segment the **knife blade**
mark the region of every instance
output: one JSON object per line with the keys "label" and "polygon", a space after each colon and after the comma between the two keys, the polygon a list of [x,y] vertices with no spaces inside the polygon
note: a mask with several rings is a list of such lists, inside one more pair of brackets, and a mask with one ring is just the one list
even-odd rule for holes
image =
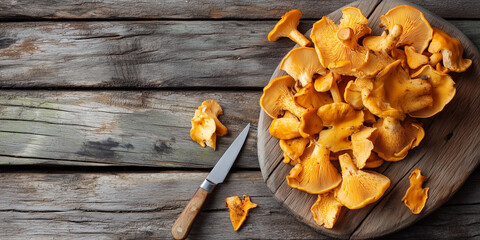
{"label": "knife blade", "polygon": [[247,137],[250,126],[250,122],[237,137],[225,152],[199,187],[185,208],[174,223],[171,230],[172,236],[176,239],[186,239],[195,219],[199,213],[209,193],[211,193],[215,186],[223,182],[236,159]]}

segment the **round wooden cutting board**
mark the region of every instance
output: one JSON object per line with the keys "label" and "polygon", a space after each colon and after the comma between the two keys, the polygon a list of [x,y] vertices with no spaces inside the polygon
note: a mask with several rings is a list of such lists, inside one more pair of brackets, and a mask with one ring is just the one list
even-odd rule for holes
{"label": "round wooden cutting board", "polygon": [[[391,185],[383,197],[378,201],[358,210],[350,210],[343,208],[341,215],[334,228],[330,230],[316,225],[309,209],[318,197],[289,187],[286,182],[286,178],[292,166],[282,163],[282,152],[278,144],[278,140],[270,135],[268,131],[271,120],[263,111],[260,112],[258,132],[258,157],[263,177],[276,199],[298,219],[322,233],[339,238],[350,238],[361,239],[377,237],[397,231],[410,225],[429,214],[446,202],[459,188],[480,162],[480,77],[479,54],[474,44],[459,30],[449,23],[425,9],[407,2],[390,0],[378,1],[358,1],[348,5],[358,7],[369,20],[369,25],[372,29],[372,34],[380,35],[383,30],[377,26],[380,22],[379,17],[395,6],[402,5],[410,5],[422,11],[432,27],[436,27],[459,39],[462,43],[464,48],[464,57],[474,60],[472,65],[466,72],[450,74],[456,83],[457,91],[453,101],[448,104],[442,112],[430,118],[421,120],[425,129],[426,135],[419,147],[409,152],[408,156],[403,161],[387,163],[375,170],[391,178]],[[421,214],[414,216],[401,200],[409,185],[408,177],[414,168],[419,168],[428,179],[423,186],[430,188],[427,203]],[[338,22],[342,15],[342,8],[328,15],[333,21]],[[287,74],[277,67],[271,79]],[[305,36],[310,36],[308,31]]]}

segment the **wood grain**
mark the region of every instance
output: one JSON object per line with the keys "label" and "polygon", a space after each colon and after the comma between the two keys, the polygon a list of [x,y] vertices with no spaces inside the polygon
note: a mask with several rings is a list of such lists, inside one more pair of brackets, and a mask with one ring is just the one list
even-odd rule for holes
{"label": "wood grain", "polygon": [[[171,239],[170,228],[201,182],[206,176],[207,172],[177,171],[167,171],[156,173],[83,173],[75,172],[53,173],[30,172],[0,173],[0,221],[0,238],[5,240],[30,239]],[[231,172],[224,184],[219,185],[211,195],[190,234],[190,239],[330,239],[296,220],[273,199],[259,171]],[[479,237],[480,231],[480,193],[477,188],[480,183],[480,168],[468,179],[466,183],[454,197],[436,212],[403,231],[390,235],[386,239],[463,239]],[[238,232],[233,231],[229,218],[228,208],[224,206],[224,197],[246,194],[259,206],[251,211],[245,223]]]}
{"label": "wood grain", "polygon": [[[260,92],[252,91],[100,91],[3,91],[0,97],[0,165],[47,164],[77,166],[93,165],[114,166],[140,166],[206,168],[212,168],[227,148],[248,122],[252,123],[252,128],[248,138],[234,166],[242,168],[258,168],[256,153],[256,129]],[[225,114],[219,117],[229,130],[229,135],[217,138],[217,150],[203,148],[191,139],[189,133],[191,126],[190,120],[194,112],[203,101],[208,99],[217,100],[222,107]]]}
{"label": "wood grain", "polygon": [[[479,120],[477,116],[480,114],[480,89],[476,87],[480,69],[478,61],[479,53],[475,46],[462,32],[446,21],[417,6],[423,12],[432,26],[441,28],[451,35],[459,38],[465,48],[465,56],[472,59],[474,63],[466,73],[452,75],[457,82],[457,96],[441,113],[430,119],[424,121],[426,136],[419,148],[411,151],[406,159],[398,163],[385,164],[378,170],[391,179],[392,183],[384,198],[377,202],[359,210],[347,211],[337,223],[334,229],[328,230],[315,224],[309,210],[316,197],[291,188],[285,183],[285,178],[291,167],[281,163],[281,151],[277,143],[278,141],[268,134],[268,126],[271,121],[264,112],[260,112],[258,143],[258,152],[261,170],[268,186],[278,200],[300,220],[319,231],[335,237],[361,239],[377,237],[399,230],[415,222],[434,211],[452,196],[480,162],[480,136],[470,134],[480,132]],[[430,187],[429,198],[426,206],[420,215],[412,215],[400,200],[408,187],[408,175],[415,168],[420,168],[429,179],[425,186]],[[382,1],[371,15],[369,25],[375,34],[382,33],[378,27],[379,17],[395,6],[408,3],[401,1]],[[285,74],[277,70],[271,78]],[[331,15],[340,18],[338,12]]]}
{"label": "wood grain", "polygon": [[[285,38],[273,43],[267,41],[266,36],[277,21],[180,21],[126,22],[37,22],[1,23],[0,29],[0,87],[17,88],[32,87],[83,87],[96,88],[100,87],[117,88],[159,88],[232,87],[263,88],[270,78],[279,60],[287,53],[294,44],[291,40]],[[480,20],[476,21],[455,21],[451,22],[475,40],[476,46],[480,45]],[[314,21],[303,21],[299,28],[303,32],[312,27]]]}
{"label": "wood grain", "polygon": [[[147,19],[246,19],[264,19],[279,18],[286,12],[294,8],[302,9],[304,18],[317,19],[351,2],[351,0],[322,0],[319,4],[308,0],[302,0],[293,2],[269,0],[265,1],[222,1],[218,0],[210,1],[201,0],[193,1],[165,1],[145,0],[141,1],[127,0],[116,1],[100,0],[66,0],[62,1],[40,0],[33,1],[25,0],[18,0],[14,1],[0,1],[0,18],[15,19],[34,18],[57,19],[130,19],[134,18]],[[450,1],[446,4],[441,4],[436,0],[416,0],[412,2],[431,10],[443,18],[478,18],[479,2],[474,0],[466,0]]]}

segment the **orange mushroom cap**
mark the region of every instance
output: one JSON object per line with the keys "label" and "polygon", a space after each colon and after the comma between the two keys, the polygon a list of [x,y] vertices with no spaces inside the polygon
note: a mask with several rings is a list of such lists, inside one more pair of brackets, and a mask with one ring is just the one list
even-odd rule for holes
{"label": "orange mushroom cap", "polygon": [[311,135],[318,134],[323,128],[323,124],[321,119],[317,114],[317,112],[318,108],[310,108],[303,114],[300,120],[300,122],[299,131],[302,137],[307,138],[311,136]]}
{"label": "orange mushroom cap", "polygon": [[390,179],[383,175],[374,171],[364,170],[359,170],[353,163],[350,155],[347,153],[340,156],[339,160],[342,171],[342,181],[340,186],[335,189],[335,198],[343,205],[350,209],[358,209],[376,201],[381,198],[390,185]]}
{"label": "orange mushroom cap", "polygon": [[457,72],[464,72],[469,68],[472,63],[471,59],[463,59],[463,47],[459,39],[451,37],[446,33],[440,29],[434,28],[433,38],[427,51],[431,53],[436,53],[440,52],[443,56],[443,66],[452,71]]}
{"label": "orange mushroom cap", "polygon": [[311,83],[310,83],[306,85],[301,89],[294,95],[294,101],[299,105],[305,108],[318,108],[326,104],[332,103],[333,101],[332,97],[327,93],[323,92],[317,92],[314,87],[315,86]]}
{"label": "orange mushroom cap", "polygon": [[283,150],[284,154],[284,162],[286,163],[290,163],[293,165],[295,165],[300,157],[303,153],[310,140],[305,138],[294,138],[296,139],[283,140],[283,139],[279,141],[280,148]]}
{"label": "orange mushroom cap", "polygon": [[356,110],[361,109],[364,107],[362,99],[362,88],[361,88],[356,85],[354,80],[350,80],[352,81],[349,81],[345,89],[344,96],[345,101],[355,108]]}
{"label": "orange mushroom cap", "polygon": [[412,46],[405,46],[405,52],[408,66],[412,69],[416,69],[424,65],[429,63],[429,58],[426,56],[420,53],[417,53],[414,47]]}
{"label": "orange mushroom cap", "polygon": [[217,117],[223,113],[221,106],[214,100],[203,101],[196,111],[194,116],[191,120],[192,126],[190,133],[191,138],[203,147],[206,145],[213,148],[215,151],[216,145],[216,136],[222,136],[226,135],[228,131],[226,127],[219,121]]}
{"label": "orange mushroom cap", "polygon": [[406,72],[409,73],[409,67],[407,61],[407,57],[404,50],[398,49],[399,48],[394,48],[393,50],[392,48],[391,54],[392,58],[396,60],[400,60],[401,61],[401,65]]}
{"label": "orange mushroom cap", "polygon": [[319,61],[316,53],[314,48],[303,47],[293,49],[285,56],[280,64],[280,69],[285,71],[296,80],[301,82],[302,87],[309,83],[313,82],[313,75],[318,74],[323,75],[327,73],[326,69],[321,65]]}
{"label": "orange mushroom cap", "polygon": [[329,18],[325,16],[314,24],[312,29],[311,38],[314,43],[318,56],[322,65],[329,68],[338,65],[335,63],[342,61],[347,61],[350,69],[360,66],[364,61],[368,50],[362,46],[358,45],[358,39],[363,36],[370,33],[371,29],[367,26],[368,20],[361,12],[358,8],[352,7],[348,7],[342,10],[343,16],[338,26]]}
{"label": "orange mushroom cap", "polygon": [[337,76],[331,72],[328,72],[326,75],[316,78],[314,82],[314,87],[317,92],[326,92],[330,90],[334,82],[337,81]]}
{"label": "orange mushroom cap", "polygon": [[317,114],[321,118],[323,125],[329,127],[327,130],[322,130],[319,134],[318,142],[328,148],[333,152],[337,152],[343,150],[351,149],[352,147],[351,141],[348,138],[362,126],[364,119],[364,115],[362,111],[356,111],[353,107],[346,103],[331,103],[323,106],[319,108]]}
{"label": "orange mushroom cap", "polygon": [[398,161],[404,159],[407,155],[409,150],[415,148],[422,140],[425,134],[424,130],[420,124],[414,121],[414,119],[407,117],[403,122],[394,118],[389,117],[380,119],[373,125],[377,130],[377,136],[375,142],[373,151],[377,152],[381,158],[387,161]]}
{"label": "orange mushroom cap", "polygon": [[405,117],[405,113],[413,112],[432,105],[433,100],[431,94],[431,86],[428,81],[420,79],[410,79],[410,77],[400,65],[400,61],[398,60],[389,65],[378,74],[374,81],[367,79],[357,79],[356,84],[362,88],[362,100],[365,107],[376,116],[383,117],[392,117],[402,119]]}
{"label": "orange mushroom cap", "polygon": [[302,34],[297,30],[297,27],[302,14],[301,10],[295,9],[290,11],[283,15],[281,19],[269,33],[268,36],[268,40],[272,42],[276,41],[281,37],[289,37],[293,41],[303,47],[310,46],[311,42]]}
{"label": "orange mushroom cap", "polygon": [[423,181],[426,181],[427,177],[421,175],[421,171],[417,168],[412,171],[409,177],[410,185],[405,194],[402,200],[406,206],[410,209],[413,214],[419,214],[423,209],[425,205],[428,198],[428,192],[429,188],[422,188]]}
{"label": "orange mushroom cap", "polygon": [[424,16],[422,12],[417,9],[407,5],[401,5],[391,9],[384,15],[380,16],[381,22],[380,27],[385,26],[387,30],[391,31],[397,24],[401,26],[403,30],[401,35],[396,45],[398,47],[408,45],[413,46],[418,53],[422,53],[427,47],[433,35],[433,30],[429,23]]}
{"label": "orange mushroom cap", "polygon": [[292,114],[288,112],[287,112],[283,118],[277,118],[272,120],[269,130],[270,134],[275,137],[279,139],[291,139],[296,138],[301,136],[300,131],[299,133],[300,126],[300,122],[297,118],[297,117]]}
{"label": "orange mushroom cap", "polygon": [[323,194],[319,194],[316,202],[312,205],[311,210],[315,223],[322,227],[322,224],[325,228],[330,229],[334,226],[340,214],[341,209],[343,205],[336,200],[332,192],[328,192]]}
{"label": "orange mushroom cap", "polygon": [[327,192],[340,184],[341,178],[337,170],[332,164],[329,159],[330,151],[324,146],[314,143],[305,149],[304,153],[301,157],[301,163],[296,164],[291,170],[289,174],[286,178],[288,186],[313,194],[319,194]]}
{"label": "orange mushroom cap", "polygon": [[374,149],[374,143],[377,136],[376,133],[377,128],[363,127],[357,132],[352,134],[351,138],[353,154],[354,156],[353,160],[358,169],[363,169],[372,154],[372,150]]}
{"label": "orange mushroom cap", "polygon": [[426,79],[432,86],[432,92],[433,104],[430,106],[420,110],[413,112],[409,113],[410,116],[420,118],[425,118],[430,117],[434,115],[443,110],[444,107],[452,100],[456,93],[456,89],[454,86],[455,83],[451,77],[447,74],[438,71],[434,69],[431,65],[426,65],[418,71],[412,75],[412,78],[417,78]]}
{"label": "orange mushroom cap", "polygon": [[300,106],[295,103],[293,94],[291,88],[295,85],[295,81],[291,76],[286,75],[281,77],[276,78],[269,82],[269,83],[263,90],[263,94],[260,99],[260,105],[267,114],[274,119],[283,114],[284,111],[288,110],[296,116],[300,118],[306,109]]}
{"label": "orange mushroom cap", "polygon": [[250,209],[257,207],[257,204],[251,202],[250,197],[246,195],[243,195],[244,200],[240,200],[239,196],[234,196],[226,198],[225,201],[225,206],[229,208],[231,222],[234,229],[236,231],[240,228],[248,215]]}

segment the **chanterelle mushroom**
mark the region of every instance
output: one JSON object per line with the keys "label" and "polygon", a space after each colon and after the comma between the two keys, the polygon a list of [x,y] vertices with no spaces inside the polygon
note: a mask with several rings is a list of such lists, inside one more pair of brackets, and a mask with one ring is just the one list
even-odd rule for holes
{"label": "chanterelle mushroom", "polygon": [[251,202],[250,197],[246,195],[243,195],[244,200],[240,200],[239,196],[235,196],[229,197],[225,199],[225,204],[229,209],[231,222],[234,229],[236,231],[240,228],[243,223],[248,215],[249,210],[253,208],[257,207],[257,204]]}
{"label": "chanterelle mushroom", "polygon": [[433,34],[433,30],[429,23],[424,16],[422,12],[410,6],[406,5],[401,5],[391,9],[384,15],[380,16],[381,22],[380,27],[385,26],[387,30],[392,31],[395,25],[399,25],[402,26],[403,31],[396,44],[396,48],[397,47],[408,45],[413,46],[418,53],[422,53],[427,47],[429,42],[432,38]]}
{"label": "chanterelle mushroom", "polygon": [[330,128],[323,130],[319,133],[318,143],[323,145],[330,149],[332,152],[336,152],[353,148],[348,138],[362,126],[364,119],[364,115],[362,111],[356,111],[353,107],[346,103],[333,103],[322,106],[317,112],[323,123],[323,125]]}
{"label": "chanterelle mushroom", "polygon": [[388,53],[393,49],[394,49],[397,43],[398,42],[403,31],[403,29],[401,25],[397,24],[398,25],[394,25],[392,29],[390,30],[388,36],[386,32],[383,32],[381,36],[369,36],[364,38],[363,42],[363,46],[364,46],[369,49],[376,52],[383,52]]}
{"label": "chanterelle mushroom", "polygon": [[223,136],[227,134],[227,128],[219,121],[217,117],[223,113],[221,106],[217,102],[213,100],[203,101],[196,111],[194,116],[191,120],[192,126],[190,133],[191,138],[203,147],[206,145],[215,149],[216,147],[216,136]]}
{"label": "chanterelle mushroom", "polygon": [[302,137],[307,138],[311,136],[312,135],[317,134],[323,129],[323,125],[322,121],[318,115],[317,116],[317,112],[318,108],[309,108],[302,116],[300,120],[300,122],[299,131]]}
{"label": "chanterelle mushroom", "polygon": [[325,92],[317,92],[314,87],[315,86],[311,83],[310,83],[306,85],[301,89],[294,95],[294,101],[299,105],[305,108],[318,108],[326,104],[332,103],[333,101],[332,97],[327,93]]}
{"label": "chanterelle mushroom", "polygon": [[438,71],[434,69],[431,65],[426,65],[418,71],[412,75],[413,78],[417,78],[426,79],[432,86],[432,92],[433,104],[430,106],[420,110],[413,112],[408,114],[413,117],[424,118],[430,117],[441,111],[453,98],[455,96],[456,90],[454,86],[455,83],[451,77],[447,74]]}
{"label": "chanterelle mushroom", "polygon": [[279,141],[280,148],[283,150],[284,154],[284,162],[286,163],[290,163],[294,165],[299,162],[297,161],[303,153],[307,145],[310,141],[309,139],[303,138],[294,138],[296,139],[283,140],[283,139]]}
{"label": "chanterelle mushroom", "polygon": [[405,204],[411,211],[412,213],[417,214],[421,212],[425,205],[426,201],[428,197],[428,192],[429,188],[422,188],[422,184],[427,178],[426,176],[422,176],[420,169],[416,168],[409,176],[410,186],[407,190],[402,200]]}
{"label": "chanterelle mushroom", "polygon": [[359,170],[353,163],[350,155],[347,153],[339,156],[339,160],[342,172],[342,181],[341,186],[335,189],[335,198],[346,207],[350,209],[358,209],[376,201],[381,198],[390,185],[390,179],[382,174],[373,171],[365,170]]}
{"label": "chanterelle mushroom", "polygon": [[314,48],[301,47],[293,49],[285,56],[280,64],[280,68],[285,71],[296,80],[300,81],[301,85],[304,86],[309,83],[313,82],[313,75],[316,74],[324,75],[327,71],[320,63]]}
{"label": "chanterelle mushroom", "polygon": [[303,47],[310,46],[311,42],[302,34],[297,30],[297,27],[302,14],[301,10],[295,9],[290,11],[283,15],[281,19],[269,33],[268,36],[268,40],[272,42],[277,40],[281,37],[289,37],[293,41]]}
{"label": "chanterelle mushroom", "polygon": [[320,226],[324,226],[325,228],[330,229],[334,226],[339,216],[341,209],[343,205],[337,201],[334,197],[332,192],[327,192],[329,193],[319,194],[316,202],[312,205],[311,210],[313,217],[314,221]]}
{"label": "chanterelle mushroom", "polygon": [[417,53],[414,47],[410,46],[405,46],[405,52],[408,66],[412,69],[416,69],[423,65],[428,64],[429,62],[429,58],[426,56],[420,53]]}
{"label": "chanterelle mushroom", "polygon": [[433,100],[431,94],[431,86],[428,81],[420,79],[410,79],[410,77],[400,65],[400,60],[398,60],[389,65],[378,74],[373,82],[371,79],[357,79],[355,82],[356,85],[362,88],[362,97],[363,105],[375,115],[381,117],[392,117],[402,119],[405,117],[405,113],[413,112],[432,105]]}
{"label": "chanterelle mushroom", "polygon": [[327,192],[340,184],[341,178],[337,170],[330,161],[329,156],[330,151],[324,146],[315,143],[306,148],[301,158],[301,163],[295,165],[291,170],[289,174],[286,178],[289,186],[312,194],[319,194]]}
{"label": "chanterelle mushroom", "polygon": [[380,119],[372,126],[378,129],[373,151],[377,152],[381,158],[387,161],[397,161],[401,160],[407,156],[409,150],[415,148],[422,140],[425,134],[424,130],[420,124],[414,121],[414,119],[407,117],[403,122],[394,118],[389,117]]}
{"label": "chanterelle mushroom", "polygon": [[347,75],[353,74],[353,69],[362,65],[365,59],[368,50],[358,44],[358,39],[365,35],[370,33],[371,29],[367,26],[368,20],[361,12],[358,8],[352,7],[348,7],[342,10],[343,16],[338,26],[329,18],[325,16],[320,20],[314,24],[312,29],[311,38],[314,43],[318,56],[322,65],[329,68],[337,67],[340,65],[336,62],[341,62],[342,69],[351,69],[352,73],[341,73]]}
{"label": "chanterelle mushroom", "polygon": [[272,80],[263,90],[263,94],[260,99],[260,105],[267,114],[274,119],[283,114],[284,111],[287,110],[292,113],[299,118],[301,117],[303,113],[306,109],[300,106],[295,103],[293,94],[291,88],[295,85],[295,81],[291,76],[286,75],[286,76],[279,77]]}
{"label": "chanterelle mushroom", "polygon": [[443,56],[443,66],[452,71],[457,72],[463,72],[471,66],[472,62],[470,59],[463,59],[463,47],[460,41],[456,38],[451,37],[443,31],[434,27],[433,39],[428,48],[428,52],[432,53],[436,53],[440,52]]}
{"label": "chanterelle mushroom", "polygon": [[374,149],[374,144],[376,137],[376,128],[362,127],[359,132],[354,133],[351,137],[352,147],[354,157],[353,160],[358,169],[362,169],[365,167],[366,163],[370,158],[372,154],[372,150]]}
{"label": "chanterelle mushroom", "polygon": [[270,134],[275,137],[279,139],[291,139],[296,138],[301,136],[301,135],[299,131],[300,126],[300,122],[297,118],[297,117],[292,114],[288,112],[286,112],[285,116],[281,118],[277,118],[272,120],[269,130]]}

